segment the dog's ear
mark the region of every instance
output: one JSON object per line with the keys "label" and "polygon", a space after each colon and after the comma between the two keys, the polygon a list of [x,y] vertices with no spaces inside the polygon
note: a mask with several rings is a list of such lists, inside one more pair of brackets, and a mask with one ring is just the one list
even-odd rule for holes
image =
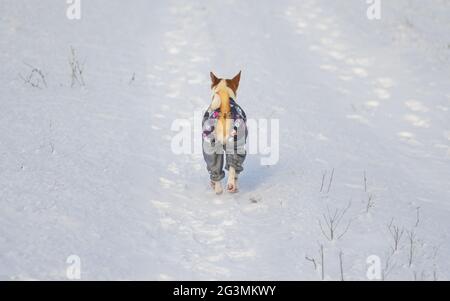
{"label": "dog's ear", "polygon": [[238,89],[241,77],[242,70],[232,79],[227,81],[227,85],[232,89],[235,95]]}
{"label": "dog's ear", "polygon": [[212,72],[210,72],[210,75],[212,83],[212,87],[216,86],[220,81],[220,79]]}

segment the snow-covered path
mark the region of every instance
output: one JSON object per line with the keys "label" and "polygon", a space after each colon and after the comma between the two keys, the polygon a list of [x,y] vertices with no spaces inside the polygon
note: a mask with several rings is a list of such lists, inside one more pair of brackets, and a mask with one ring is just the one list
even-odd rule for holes
{"label": "snow-covered path", "polygon": [[[76,253],[82,261],[82,279],[213,280],[317,280],[322,276],[304,256],[320,261],[320,244],[325,250],[325,279],[340,280],[339,253],[342,252],[345,279],[366,280],[367,258],[371,255],[379,256],[387,279],[448,279],[450,246],[449,236],[450,194],[450,87],[448,83],[450,51],[442,45],[438,30],[449,33],[450,4],[438,0],[440,15],[420,5],[420,1],[400,1],[384,6],[383,21],[367,21],[365,1],[286,0],[280,1],[134,1],[132,5],[116,1],[90,1],[84,4],[82,21],[67,21],[63,4],[56,6],[48,1],[20,6],[10,0],[1,3],[0,78],[0,206],[0,279],[66,279],[67,257]],[[208,188],[208,178],[201,155],[175,155],[171,152],[172,122],[176,119],[193,119],[195,111],[202,111],[208,106],[210,70],[227,77],[244,70],[238,100],[251,119],[280,119],[280,160],[275,166],[260,166],[260,156],[249,156],[238,195],[215,196]],[[350,204],[336,233],[344,236],[330,243],[322,233],[318,222],[329,210],[343,210]],[[85,64],[85,87],[71,87],[67,59],[71,45]],[[39,90],[25,85],[15,74],[29,72],[24,62],[43,68],[48,86]],[[387,225],[392,221],[405,231],[398,250],[391,254],[392,239]],[[413,235],[414,257],[410,266],[408,233]],[[436,39],[423,29],[435,28]],[[374,206],[366,212],[368,198]]]}

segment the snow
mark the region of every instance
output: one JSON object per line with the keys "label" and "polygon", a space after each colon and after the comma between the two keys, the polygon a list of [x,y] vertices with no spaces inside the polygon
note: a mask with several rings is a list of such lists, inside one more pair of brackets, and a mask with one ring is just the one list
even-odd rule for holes
{"label": "snow", "polygon": [[[450,2],[443,0],[410,0],[382,1],[382,20],[368,21],[366,1],[285,0],[279,1],[132,1],[82,1],[82,20],[67,20],[65,1],[2,0],[0,4],[0,159],[0,280],[66,280],[67,258],[76,254],[81,260],[81,280],[318,280],[322,278],[319,248],[324,247],[324,280],[341,280],[339,254],[342,252],[344,280],[368,280],[369,256],[376,255],[386,280],[448,280],[450,268],[450,117],[450,64]],[[176,118],[194,120],[194,112],[204,111],[210,99],[209,70],[230,77],[242,69],[243,74],[238,101],[252,120],[277,118],[280,123],[280,159],[275,166],[261,166],[261,155],[249,155],[241,178],[239,194],[215,196],[209,188],[205,165],[200,154],[176,155],[171,151],[172,124]],[[323,235],[318,220],[324,228],[328,207],[332,216],[336,209],[344,213],[333,242]],[[82,66],[85,86],[71,85],[69,61],[72,46]],[[47,86],[33,87],[23,81],[31,71],[29,64],[43,71]],[[399,250],[392,252],[393,240],[388,228],[390,223],[404,229]],[[409,260],[410,233],[414,233],[412,264]],[[368,198],[372,198],[374,206],[366,210]],[[316,261],[318,270],[305,256]]]}

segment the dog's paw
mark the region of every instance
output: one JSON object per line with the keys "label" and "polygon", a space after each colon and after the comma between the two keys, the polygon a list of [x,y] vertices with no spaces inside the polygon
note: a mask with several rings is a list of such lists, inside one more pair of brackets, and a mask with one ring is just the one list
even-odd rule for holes
{"label": "dog's paw", "polygon": [[216,195],[221,195],[223,193],[223,189],[221,184],[216,184],[215,191]]}
{"label": "dog's paw", "polygon": [[227,187],[227,191],[230,193],[236,193],[237,191],[237,175],[234,167],[230,167],[228,176]]}
{"label": "dog's paw", "polygon": [[236,193],[238,192],[237,183],[238,182],[233,182],[235,183],[228,183],[227,186],[227,192],[232,193]]}
{"label": "dog's paw", "polygon": [[223,192],[223,190],[221,182],[217,182],[211,181],[211,188],[213,189],[216,194],[217,195],[221,195]]}

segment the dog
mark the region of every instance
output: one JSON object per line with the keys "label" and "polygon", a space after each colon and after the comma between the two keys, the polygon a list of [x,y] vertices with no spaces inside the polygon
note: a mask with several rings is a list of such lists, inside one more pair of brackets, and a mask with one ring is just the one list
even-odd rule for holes
{"label": "dog", "polygon": [[210,73],[211,81],[212,102],[204,115],[202,124],[203,128],[202,138],[203,144],[203,154],[211,180],[211,186],[217,195],[224,193],[221,181],[225,178],[224,165],[226,170],[228,170],[228,178],[226,188],[228,192],[233,193],[239,192],[237,182],[238,176],[243,170],[243,164],[246,158],[246,149],[245,149],[248,133],[246,125],[247,118],[245,112],[236,102],[237,91],[239,87],[241,76],[241,72],[231,79],[225,79],[219,78],[212,72]]}

